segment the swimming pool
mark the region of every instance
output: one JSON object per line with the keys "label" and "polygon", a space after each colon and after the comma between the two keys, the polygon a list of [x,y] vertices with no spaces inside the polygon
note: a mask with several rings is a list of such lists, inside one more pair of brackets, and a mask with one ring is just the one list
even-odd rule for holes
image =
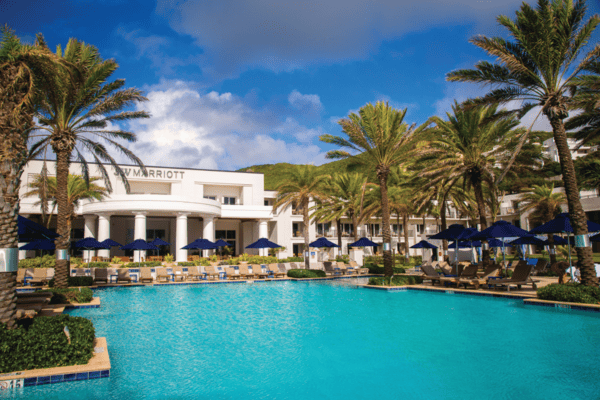
{"label": "swimming pool", "polygon": [[123,399],[189,398],[194,399],[503,399],[595,399],[600,391],[600,360],[598,346],[600,339],[600,319],[596,314],[572,311],[564,312],[523,305],[521,301],[413,291],[391,293],[357,288],[348,282],[293,282],[216,285],[162,286],[111,288],[95,292],[102,298],[100,309],[72,310],[70,314],[92,318],[98,336],[107,336],[112,368],[110,378],[24,388],[23,392],[1,393],[0,397],[59,399],[73,398]]}

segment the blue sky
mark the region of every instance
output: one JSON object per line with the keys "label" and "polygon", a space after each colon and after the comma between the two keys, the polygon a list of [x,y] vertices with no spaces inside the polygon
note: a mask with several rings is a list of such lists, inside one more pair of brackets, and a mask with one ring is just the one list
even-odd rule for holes
{"label": "blue sky", "polygon": [[[121,65],[112,77],[126,79],[127,86],[143,89],[150,100],[138,106],[152,113],[152,118],[122,126],[138,134],[138,141],[128,146],[148,165],[155,165],[232,170],[251,165],[281,162],[322,164],[332,147],[319,141],[318,136],[323,133],[340,134],[338,120],[369,102],[385,100],[397,108],[408,108],[406,122],[422,123],[431,115],[445,115],[455,99],[461,101],[484,92],[478,85],[445,82],[445,74],[455,69],[472,67],[478,60],[486,58],[484,52],[467,42],[473,35],[505,36],[506,32],[497,25],[496,18],[500,13],[512,17],[522,1],[450,0],[443,1],[365,0],[284,2],[272,0],[253,1],[135,0],[21,0],[0,3],[0,12],[5,22],[25,41],[32,41],[38,32],[42,32],[52,49],[74,37],[97,46],[103,58],[113,58]],[[600,12],[598,1],[588,0],[588,15]],[[548,126],[542,120],[536,127],[543,129]],[[600,29],[594,36],[594,43],[600,39]]]}

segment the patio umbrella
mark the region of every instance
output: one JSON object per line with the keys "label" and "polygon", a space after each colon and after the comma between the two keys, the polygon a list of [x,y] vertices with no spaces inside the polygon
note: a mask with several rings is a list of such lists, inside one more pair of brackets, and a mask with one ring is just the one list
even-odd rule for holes
{"label": "patio umbrella", "polygon": [[[485,240],[493,238],[504,238],[517,237],[528,236],[532,235],[528,232],[509,223],[510,222],[499,220],[501,221],[497,221],[490,226],[479,233],[472,236],[471,239],[476,240]],[[503,251],[503,262],[505,262],[505,245],[503,240],[502,253]]]}
{"label": "patio umbrella", "polygon": [[217,249],[219,247],[216,244],[206,239],[201,238],[197,239],[191,243],[181,248],[187,250],[192,249],[209,250],[213,249]]}
{"label": "patio umbrella", "polygon": [[[471,262],[474,262],[473,253],[473,247],[481,247],[481,243],[479,242],[474,242],[470,240],[471,239],[469,238],[480,232],[475,228],[471,227],[470,228],[466,228],[461,232],[457,238],[459,242],[465,242],[469,244],[470,245],[465,247],[471,247],[470,258],[471,258]],[[471,243],[479,243],[479,246],[476,246]],[[460,247],[460,243],[459,244],[459,249]]]}
{"label": "patio umbrella", "polygon": [[[464,225],[456,224],[452,224],[446,229],[430,237],[430,239],[445,240],[456,240],[460,235],[466,228]],[[458,258],[458,242],[455,242],[455,263]]]}
{"label": "patio umbrella", "polygon": [[424,260],[425,249],[432,249],[437,249],[437,246],[434,245],[424,240],[422,240],[410,248],[419,248],[423,249],[422,252],[422,257]]}
{"label": "patio umbrella", "polygon": [[330,248],[339,247],[338,245],[334,243],[323,237],[322,237],[309,244],[310,247],[321,248]]}
{"label": "patio umbrella", "polygon": [[[553,235],[553,241],[555,245],[565,245],[568,243],[567,240],[559,236],[555,235]],[[544,241],[546,245],[549,245],[549,240],[547,239]],[[547,235],[550,236],[550,234]],[[592,240],[591,237],[590,240]]]}
{"label": "patio umbrella", "polygon": [[[135,251],[148,250],[156,250],[157,248],[156,246],[146,242],[146,241],[142,239],[138,239],[128,244],[121,247],[122,250],[131,250]],[[138,258],[138,267],[140,266],[140,262]]]}
{"label": "patio umbrella", "polygon": [[248,248],[258,248],[256,249],[265,248],[276,248],[283,247],[279,245],[273,242],[272,242],[265,238],[260,238],[260,239],[253,243],[245,247]]}
{"label": "patio umbrella", "polygon": [[123,246],[119,243],[109,238],[101,242],[105,247],[105,249],[110,249],[110,247],[119,247]]}
{"label": "patio umbrella", "polygon": [[591,237],[590,236],[590,240],[596,242],[600,242],[600,234],[597,234]]}
{"label": "patio umbrella", "polygon": [[362,237],[357,241],[348,245],[348,247],[375,247],[380,246],[365,237]]}
{"label": "patio umbrella", "polygon": [[546,242],[533,236],[524,236],[510,242],[510,244],[515,245],[530,245],[543,246],[547,243]]}
{"label": "patio umbrella", "polygon": [[[537,234],[540,233],[546,233],[550,234],[557,233],[566,233],[569,238],[574,231],[571,224],[569,213],[561,213],[552,220],[542,225],[531,230],[531,233]],[[600,224],[591,221],[587,221],[588,232],[596,232],[600,231]],[[572,267],[571,250],[571,245],[569,240],[568,242],[569,266]],[[572,280],[574,278],[573,273],[573,268],[570,268]]]}
{"label": "patio umbrella", "polygon": [[155,238],[153,241],[149,242],[151,244],[155,246],[157,246],[157,253],[159,250],[158,246],[170,246],[170,243],[167,242],[159,238]]}
{"label": "patio umbrella", "polygon": [[[39,240],[34,240],[20,247],[19,250],[40,250],[43,257],[43,250],[55,250],[55,245],[53,240],[45,239],[37,239]],[[40,266],[42,265],[42,261],[40,257]]]}
{"label": "patio umbrella", "polygon": [[220,239],[214,243],[215,245],[219,247],[219,251],[221,252],[221,257],[222,255],[222,247],[229,247],[230,245],[229,243],[221,239]]}
{"label": "patio umbrella", "polygon": [[53,231],[48,229],[41,225],[34,222],[27,218],[18,215],[18,228],[19,242],[30,242],[36,240],[53,239],[61,236]]}
{"label": "patio umbrella", "polygon": [[74,247],[79,248],[81,248],[88,251],[88,269],[89,267],[90,259],[89,255],[89,251],[95,250],[98,249],[106,249],[105,245],[103,243],[99,242],[94,238],[90,237],[87,237],[76,242],[74,246]]}

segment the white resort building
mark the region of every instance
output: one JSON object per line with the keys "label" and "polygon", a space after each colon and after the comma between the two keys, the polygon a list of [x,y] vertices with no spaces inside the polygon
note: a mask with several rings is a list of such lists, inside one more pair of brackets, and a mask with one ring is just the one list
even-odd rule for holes
{"label": "white resort building", "polygon": [[[176,261],[186,261],[191,252],[181,248],[200,237],[213,241],[223,239],[230,244],[234,255],[243,253],[267,255],[267,250],[245,249],[249,244],[264,237],[286,248],[279,254],[279,258],[303,254],[304,244],[302,216],[293,211],[291,207],[273,213],[273,205],[277,192],[264,190],[264,175],[259,173],[221,171],[147,166],[147,175],[143,174],[139,166],[121,165],[128,177],[130,188],[129,194],[111,166],[105,166],[110,175],[113,192],[103,201],[83,201],[75,211],[77,217],[73,220],[71,240],[75,241],[87,237],[93,237],[100,241],[109,238],[124,245],[136,239],[152,240],[158,237],[171,244],[164,252],[173,254]],[[404,229],[408,229],[410,246],[439,230],[439,221],[431,217],[426,217],[424,226],[422,217],[410,216],[408,227],[396,224],[396,216],[392,216],[392,246],[397,249],[402,248],[404,241]],[[28,186],[42,170],[43,161],[33,160],[26,165],[21,184],[21,203],[20,214],[37,222],[41,220],[39,198],[22,196],[29,190]],[[322,235],[337,244],[337,234],[334,223],[312,223],[309,228],[309,238],[311,242]],[[357,227],[359,236],[366,236],[377,243],[382,243],[380,219],[374,218],[367,224]],[[342,253],[348,254],[348,244],[354,241],[354,228],[350,220],[342,220]],[[143,252],[128,252],[115,247],[110,250],[98,250],[96,255],[102,257],[126,256],[143,257]],[[449,205],[447,224],[467,222]],[[73,162],[69,170],[73,174],[81,174],[81,165]],[[95,164],[90,163],[90,176],[101,176]],[[48,162],[47,167],[51,177],[55,170],[54,162]],[[20,258],[33,256],[33,252],[20,251]],[[55,230],[57,218],[52,218],[50,228]],[[421,254],[421,250],[411,250],[411,254]],[[74,255],[80,254],[77,249],[72,249]]]}

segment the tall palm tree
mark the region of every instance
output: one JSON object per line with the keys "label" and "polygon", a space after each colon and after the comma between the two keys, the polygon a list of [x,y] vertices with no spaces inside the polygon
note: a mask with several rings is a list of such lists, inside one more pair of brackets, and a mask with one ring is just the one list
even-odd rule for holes
{"label": "tall palm tree", "polygon": [[[553,192],[554,186],[553,184],[550,186],[533,185],[532,189],[520,195],[520,212],[524,213],[532,210],[532,216],[535,222],[542,224],[548,222],[557,216],[561,211],[561,205],[567,203],[566,196],[561,192]],[[548,235],[551,250],[554,250],[553,235]],[[553,251],[550,252],[551,263],[556,262],[556,257]]]}
{"label": "tall palm tree", "polygon": [[[496,63],[481,61],[472,69],[456,70],[447,75],[448,80],[488,84],[494,87],[486,96],[472,100],[472,104],[504,103],[522,101],[519,112],[522,116],[536,106],[541,106],[539,113],[547,117],[552,127],[554,139],[558,151],[567,201],[575,235],[581,239],[587,234],[586,217],[580,201],[575,172],[563,120],[567,118],[572,99],[567,95],[575,80],[600,57],[600,44],[596,43],[594,47],[582,57],[582,53],[595,29],[600,22],[600,16],[594,15],[584,24],[586,9],[585,0],[539,0],[536,9],[524,2],[516,13],[516,21],[506,16],[498,16],[498,22],[508,30],[514,41],[509,41],[499,37],[490,38],[483,36],[474,37],[471,42],[496,58]],[[576,248],[583,285],[599,286],[593,263],[591,246]],[[521,136],[520,146],[526,141],[533,124],[526,133]],[[514,158],[519,151],[519,146],[515,151]]]}
{"label": "tall palm tree", "polygon": [[[431,185],[444,181],[455,181],[462,178],[466,186],[473,189],[482,230],[487,228],[487,216],[483,190],[484,184],[493,185],[495,178],[494,166],[510,156],[512,137],[522,132],[516,128],[520,122],[512,115],[498,116],[496,105],[466,109],[455,102],[453,108],[453,114],[447,113],[448,122],[436,117],[429,118],[429,122],[435,124],[435,128],[429,131],[430,139],[429,146],[418,147],[415,152],[418,157],[426,157],[435,161],[422,169],[418,176],[431,179]],[[489,262],[489,250],[483,250],[483,263]]]}
{"label": "tall palm tree", "polygon": [[565,129],[570,130],[578,129],[573,136],[577,139],[581,140],[582,144],[593,143],[597,143],[600,136],[600,61],[596,61],[585,68],[586,74],[573,79],[572,84],[572,91],[574,95],[569,108],[584,111],[578,115],[571,117],[565,124]]}
{"label": "tall palm tree", "polygon": [[407,110],[396,110],[387,103],[378,102],[374,105],[369,102],[359,110],[359,114],[352,113],[346,118],[338,121],[348,138],[326,134],[320,136],[320,140],[346,148],[361,154],[353,155],[347,151],[335,150],[327,153],[328,158],[352,158],[357,162],[376,172],[381,194],[382,210],[383,238],[385,247],[383,253],[385,276],[393,276],[391,248],[390,215],[387,183],[391,168],[402,163],[405,159],[412,143],[412,138],[415,131],[415,126],[409,126],[403,122]]}
{"label": "tall palm tree", "polygon": [[[83,200],[95,200],[100,201],[107,197],[108,192],[106,188],[93,183],[102,179],[99,177],[91,177],[87,183],[80,175],[75,175],[69,174],[68,178],[67,193],[67,201],[69,205],[69,212],[67,220],[69,232],[71,231],[72,220],[76,217],[75,211]],[[45,190],[46,196],[52,203],[52,210],[50,216],[56,208],[57,200],[57,181],[56,177],[46,177],[45,180],[40,173],[29,185],[30,190],[24,194],[24,197],[36,197],[41,199],[34,204],[45,207],[44,202],[39,194]],[[48,218],[48,225],[50,222],[50,218]]]}
{"label": "tall palm tree", "polygon": [[[328,176],[322,175],[318,175],[315,166],[304,165],[293,170],[289,178],[282,182],[277,189],[277,197],[273,207],[274,213],[280,206],[284,209],[290,206],[294,206],[296,211],[302,211],[303,219],[304,252],[308,251],[310,242],[309,233],[310,215],[309,204],[312,199],[323,201],[324,195],[323,185]],[[305,256],[305,267],[309,268],[309,258]]]}
{"label": "tall palm tree", "polygon": [[56,287],[67,287],[68,265],[68,251],[70,244],[70,236],[68,188],[69,165],[72,159],[81,163],[82,176],[86,183],[90,183],[89,170],[86,154],[95,161],[98,172],[103,178],[106,189],[111,193],[112,187],[108,174],[102,162],[108,162],[123,182],[128,191],[129,187],[126,176],[115,160],[109,153],[103,143],[95,141],[97,137],[115,148],[123,155],[137,164],[146,172],[141,160],[115,140],[119,139],[133,142],[137,139],[134,133],[111,128],[109,124],[140,118],[148,118],[149,114],[144,111],[121,111],[146,99],[138,89],[122,89],[125,83],[123,79],[107,82],[119,65],[113,60],[103,60],[94,46],[81,42],[76,39],[70,39],[64,51],[58,45],[56,56],[75,66],[73,74],[62,73],[58,75],[60,86],[56,93],[46,94],[38,114],[39,123],[38,130],[42,138],[33,146],[41,151],[50,147],[56,156],[56,172],[57,232],[60,236],[56,242],[57,255],[56,266]]}
{"label": "tall palm tree", "polygon": [[11,270],[18,264],[18,233],[19,191],[22,173],[30,153],[27,145],[34,122],[34,115],[42,92],[55,90],[54,77],[62,67],[55,56],[48,49],[42,35],[38,34],[34,45],[21,44],[20,39],[5,25],[1,30],[2,36],[0,43],[0,132],[2,132],[2,143],[0,151],[0,248],[5,254],[8,269],[0,271],[0,323],[5,323],[10,328],[14,327],[16,304],[16,271]]}
{"label": "tall palm tree", "polygon": [[[351,173],[338,173],[333,175],[323,186],[324,199],[315,209],[313,216],[313,220],[318,220],[326,222],[333,221],[341,221],[342,216],[350,219],[354,227],[355,240],[358,240],[358,231],[357,227],[365,220],[366,216],[363,211],[363,201],[367,183],[367,177],[362,174],[357,172]],[[341,245],[341,233],[338,225],[338,245]]]}

